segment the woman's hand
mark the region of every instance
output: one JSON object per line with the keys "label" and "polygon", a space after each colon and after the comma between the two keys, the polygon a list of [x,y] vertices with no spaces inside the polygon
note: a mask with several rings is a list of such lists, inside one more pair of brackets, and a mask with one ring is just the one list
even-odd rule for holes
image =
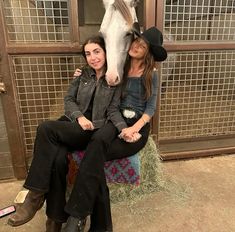
{"label": "woman's hand", "polygon": [[131,139],[124,139],[126,142],[133,143],[137,142],[142,136],[139,132],[135,132],[132,137]]}
{"label": "woman's hand", "polygon": [[73,78],[74,79],[81,76],[82,72],[82,70],[78,68],[77,68],[74,73]]}
{"label": "woman's hand", "polygon": [[127,142],[128,142],[132,143],[137,141],[141,138],[141,134],[140,133],[136,131],[134,127],[127,127],[129,128],[124,128],[120,134],[119,133],[119,138],[121,138]]}
{"label": "woman's hand", "polygon": [[91,121],[86,118],[87,117],[82,116],[82,117],[77,118],[77,121],[84,131],[85,130],[94,130],[94,127]]}

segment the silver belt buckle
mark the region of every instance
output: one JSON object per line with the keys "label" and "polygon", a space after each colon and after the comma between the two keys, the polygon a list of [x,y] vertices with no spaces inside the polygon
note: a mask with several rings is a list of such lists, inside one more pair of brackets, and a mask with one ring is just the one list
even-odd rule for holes
{"label": "silver belt buckle", "polygon": [[135,111],[127,109],[124,109],[123,112],[123,116],[126,118],[130,118],[130,119],[135,117],[136,115]]}

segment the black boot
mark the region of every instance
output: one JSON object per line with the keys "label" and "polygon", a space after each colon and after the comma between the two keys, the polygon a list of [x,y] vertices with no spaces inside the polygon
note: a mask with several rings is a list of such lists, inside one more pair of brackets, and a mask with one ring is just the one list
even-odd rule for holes
{"label": "black boot", "polygon": [[62,227],[62,223],[61,222],[57,222],[49,218],[47,218],[46,225],[46,232],[60,232]]}
{"label": "black boot", "polygon": [[85,227],[86,223],[86,218],[82,219],[81,218],[77,218],[70,216],[67,221],[66,225],[62,230],[62,232],[84,232]]}

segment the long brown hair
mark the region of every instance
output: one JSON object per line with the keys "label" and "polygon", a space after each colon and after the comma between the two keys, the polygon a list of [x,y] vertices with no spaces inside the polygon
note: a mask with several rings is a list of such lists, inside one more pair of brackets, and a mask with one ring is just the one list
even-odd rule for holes
{"label": "long brown hair", "polygon": [[[144,63],[145,67],[143,73],[144,80],[144,84],[146,92],[145,95],[145,99],[147,99],[151,96],[152,92],[152,80],[153,72],[155,67],[155,63],[153,55],[151,54],[149,50],[148,50],[144,58]],[[128,74],[128,72],[130,68],[131,62],[131,57],[128,55],[124,69],[124,81],[126,81]]]}

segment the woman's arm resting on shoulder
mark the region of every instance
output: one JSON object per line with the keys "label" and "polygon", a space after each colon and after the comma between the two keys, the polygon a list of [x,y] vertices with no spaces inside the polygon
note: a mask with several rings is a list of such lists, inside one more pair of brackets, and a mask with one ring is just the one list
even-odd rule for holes
{"label": "woman's arm resting on shoulder", "polygon": [[74,73],[73,78],[74,79],[81,76],[82,74],[82,70],[78,68],[77,68]]}

